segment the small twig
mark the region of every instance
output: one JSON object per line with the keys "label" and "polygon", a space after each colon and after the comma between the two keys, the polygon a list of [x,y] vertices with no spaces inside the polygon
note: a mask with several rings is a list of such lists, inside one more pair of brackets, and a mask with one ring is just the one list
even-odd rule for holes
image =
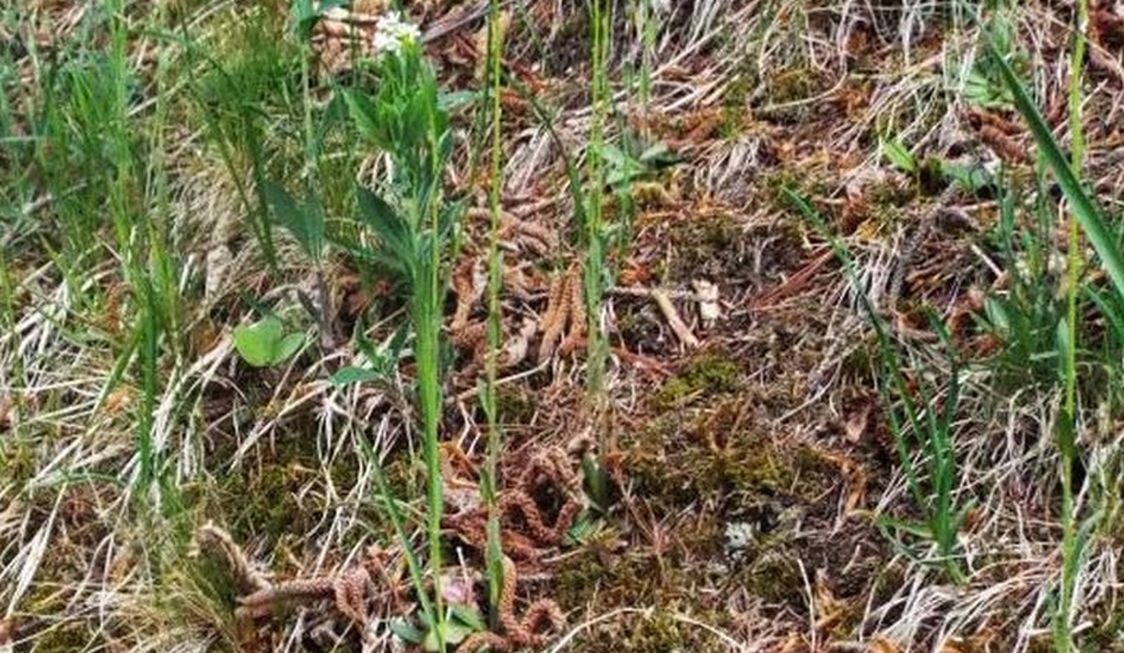
{"label": "small twig", "polygon": [[661,291],[653,291],[652,297],[656,302],[672,330],[680,341],[689,348],[697,348],[701,344],[697,338],[690,329],[683,321],[668,295]]}
{"label": "small twig", "polygon": [[618,286],[607,289],[607,294],[615,296],[636,297],[654,299],[658,293],[670,299],[679,300],[686,300],[700,303],[708,300],[708,298],[697,292],[677,289],[653,288],[648,288],[636,286]]}

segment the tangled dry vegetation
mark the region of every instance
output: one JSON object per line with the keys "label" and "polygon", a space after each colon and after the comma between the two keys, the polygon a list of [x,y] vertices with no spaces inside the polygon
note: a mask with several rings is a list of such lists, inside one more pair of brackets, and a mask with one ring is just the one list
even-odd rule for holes
{"label": "tangled dry vegetation", "polygon": [[[985,21],[1002,16],[1025,78],[1056,137],[1071,149],[1070,60],[1077,2],[616,0],[610,7],[608,152],[590,153],[590,5],[572,0],[500,1],[504,33],[500,223],[502,317],[495,414],[503,433],[495,500],[504,582],[488,597],[488,499],[482,492],[488,422],[479,400],[488,357],[488,159],[479,95],[451,110],[454,139],[445,192],[466,204],[450,270],[441,437],[443,596],[462,632],[445,642],[455,651],[1025,652],[1058,650],[1060,627],[1081,651],[1123,651],[1121,469],[1120,322],[1104,297],[1109,280],[1084,248],[1073,501],[1080,555],[1065,554],[1064,471],[1055,435],[1066,413],[1060,366],[1068,219],[1030,131],[1003,90],[981,73]],[[329,226],[349,219],[354,179],[377,185],[395,170],[342,126],[336,90],[360,79],[385,2],[326,3],[304,46],[292,29],[298,3],[21,1],[0,10],[0,245],[0,651],[434,650],[419,619],[435,578],[412,579],[410,557],[422,549],[425,479],[413,385],[418,365],[399,343],[407,310],[391,283],[343,252],[313,262],[278,228],[272,265],[257,232],[259,168],[295,180],[315,169]],[[1082,176],[1116,233],[1124,202],[1124,2],[1100,0],[1089,3]],[[959,518],[949,552],[926,533],[891,414],[916,400],[932,413],[947,411],[954,471],[947,492]],[[445,91],[478,91],[485,86],[488,2],[403,2]],[[604,160],[607,288],[600,314],[591,316],[576,217],[588,156]],[[265,305],[293,332],[319,333],[275,366],[249,367],[237,351],[233,328],[253,321]],[[603,411],[592,410],[584,378],[592,328],[604,330],[609,357]],[[97,114],[98,76],[112,73],[114,47],[126,67],[121,116]],[[887,323],[909,397],[895,396],[865,302]],[[794,208],[782,188],[805,197],[849,251],[855,274],[848,275],[829,239]],[[380,473],[399,501],[409,552],[380,498]],[[138,207],[148,222],[130,232],[115,216],[118,204]],[[353,365],[379,371],[366,383],[337,382]],[[135,150],[123,165],[113,138],[120,131]],[[924,471],[931,455],[921,447],[905,452]],[[940,494],[925,472],[923,497]]]}

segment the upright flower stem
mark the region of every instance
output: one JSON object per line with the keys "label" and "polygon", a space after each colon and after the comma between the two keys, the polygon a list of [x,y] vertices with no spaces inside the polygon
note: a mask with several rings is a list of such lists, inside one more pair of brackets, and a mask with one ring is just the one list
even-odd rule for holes
{"label": "upright flower stem", "polygon": [[502,109],[500,101],[501,81],[502,40],[503,36],[497,0],[490,0],[488,20],[488,68],[490,87],[490,119],[491,141],[489,200],[490,218],[488,248],[487,351],[485,365],[485,384],[482,395],[482,402],[487,421],[488,435],[487,457],[483,479],[483,494],[488,506],[487,545],[488,596],[493,626],[499,623],[499,608],[503,583],[503,556],[497,507],[497,464],[502,442],[502,435],[496,413],[496,382],[498,370],[498,354],[501,346],[502,312],[500,297],[503,265],[499,247],[501,220],[502,156],[501,125]]}
{"label": "upright flower stem", "polygon": [[[419,391],[424,433],[424,453],[427,477],[427,530],[436,622],[434,626],[439,651],[445,651],[444,612],[441,577],[442,570],[441,527],[443,512],[443,490],[440,466],[439,429],[443,399],[440,375],[440,333],[442,320],[440,208],[430,192],[423,209],[430,233],[429,260],[424,267],[425,277],[420,281],[425,287],[414,295],[420,295],[422,314],[417,322]],[[435,186],[440,177],[438,158],[434,154],[432,174]],[[439,148],[431,122],[430,129],[430,146],[435,154]]]}
{"label": "upright flower stem", "polygon": [[[1063,558],[1061,586],[1055,629],[1055,646],[1059,653],[1069,653],[1073,645],[1070,624],[1078,551],[1073,490],[1073,469],[1076,452],[1076,433],[1077,427],[1076,400],[1077,296],[1081,264],[1081,246],[1078,220],[1071,216],[1068,222],[1068,231],[1066,276],[1067,292],[1066,330],[1067,340],[1064,355],[1064,391],[1063,423],[1058,430],[1058,444],[1061,455]],[[1088,19],[1088,0],[1077,0],[1076,7],[1077,11],[1069,83],[1069,128],[1071,139],[1071,168],[1075,176],[1080,177],[1084,156],[1084,137],[1082,121],[1082,84],[1086,42],[1084,32]]]}
{"label": "upright flower stem", "polygon": [[601,0],[590,0],[589,7],[591,21],[592,65],[591,95],[593,104],[589,147],[587,157],[589,188],[584,235],[585,257],[583,268],[583,283],[587,306],[588,336],[587,388],[593,414],[595,428],[599,425],[604,403],[604,379],[607,351],[601,327],[602,279],[604,273],[603,234],[603,208],[604,178],[603,159],[604,133],[609,104],[607,75],[608,37],[608,13]]}

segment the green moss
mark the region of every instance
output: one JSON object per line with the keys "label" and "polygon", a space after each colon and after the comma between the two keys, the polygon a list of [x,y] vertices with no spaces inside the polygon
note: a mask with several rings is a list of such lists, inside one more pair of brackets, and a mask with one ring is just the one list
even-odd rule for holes
{"label": "green moss", "polygon": [[655,558],[645,554],[623,555],[602,551],[596,544],[580,551],[560,565],[557,571],[556,598],[564,608],[575,608],[583,606],[594,593],[604,594],[603,599],[607,605],[617,605],[631,596],[638,602],[653,601],[662,595],[662,572]]}
{"label": "green moss", "polygon": [[[278,437],[272,449],[263,449],[258,457],[248,457],[246,462],[212,485],[195,488],[184,497],[187,508],[204,512],[228,528],[236,541],[247,542],[264,539],[267,548],[271,548],[291,538],[299,538],[309,531],[318,519],[315,511],[295,510],[298,495],[311,484],[323,484],[321,461],[317,452],[315,439],[301,435],[302,429],[296,426],[292,432]],[[340,456],[333,461],[328,471],[333,486],[342,489],[353,487],[358,477],[357,461],[352,456]],[[215,458],[222,458],[222,451]]]}
{"label": "green moss", "polygon": [[770,71],[762,80],[766,105],[758,112],[771,121],[786,123],[795,123],[809,115],[814,105],[801,102],[815,95],[822,90],[821,80],[815,70],[805,66],[801,61],[794,61],[787,69]]}
{"label": "green moss", "polygon": [[93,636],[81,622],[63,621],[50,627],[39,634],[34,639],[30,651],[37,653],[70,653],[74,651],[81,651],[89,649]]}
{"label": "green moss", "polygon": [[4,469],[4,475],[8,482],[12,483],[15,489],[19,490],[34,477],[37,470],[37,464],[34,449],[25,442],[12,438],[0,444],[0,469]]}
{"label": "green moss", "polygon": [[793,452],[791,465],[799,479],[798,483],[793,484],[800,499],[808,502],[818,500],[828,488],[832,487],[840,476],[840,470],[837,463],[825,457],[821,451],[809,445],[801,444]]}
{"label": "green moss", "polygon": [[800,557],[788,554],[783,547],[763,547],[764,552],[741,577],[740,581],[748,590],[768,603],[779,604],[802,605],[805,600],[804,591],[804,580],[796,561]]}
{"label": "green moss", "polygon": [[699,569],[688,571],[691,567],[676,551],[669,551],[658,557],[648,548],[612,553],[593,546],[559,562],[556,574],[556,598],[565,610],[586,608],[591,596],[596,596],[599,610],[620,606],[658,608],[652,614],[609,626],[615,630],[609,637],[595,631],[582,639],[576,648],[593,653],[607,653],[621,650],[658,653],[675,650],[716,651],[718,643],[703,630],[686,625],[670,616],[671,612],[690,612],[705,622],[720,628],[728,626],[729,617],[720,602],[710,607],[691,594],[691,589],[699,580]]}
{"label": "green moss", "polygon": [[699,278],[719,279],[729,274],[741,265],[737,246],[742,236],[742,230],[734,218],[727,214],[715,214],[675,224],[668,236],[670,241],[669,256],[662,269],[656,269],[657,275],[666,277],[669,282],[687,281]]}
{"label": "green moss", "polygon": [[690,360],[679,374],[667,380],[653,398],[653,405],[659,410],[671,410],[684,405],[700,397],[710,398],[715,395],[732,392],[738,389],[741,375],[741,367],[739,363],[720,354],[711,353],[698,356]]}
{"label": "green moss", "polygon": [[817,84],[817,76],[815,72],[806,68],[792,68],[770,76],[768,80],[769,101],[774,104],[781,104],[803,100],[816,92]]}
{"label": "green moss", "polygon": [[[708,653],[728,650],[728,646],[700,627],[675,618],[670,612],[658,610],[634,622],[616,650],[624,650],[640,653],[665,653],[671,651],[697,651],[701,653]],[[720,615],[710,614],[696,619],[713,626],[716,618],[724,622]]]}
{"label": "green moss", "polygon": [[736,138],[744,131],[747,120],[748,106],[752,84],[750,80],[752,75],[747,71],[739,71],[728,85],[723,95],[723,118],[719,131],[722,137],[728,140],[732,140]]}
{"label": "green moss", "polygon": [[500,424],[526,424],[530,422],[536,411],[537,403],[524,389],[517,386],[500,386],[497,390],[496,403],[497,419]]}
{"label": "green moss", "polygon": [[738,400],[727,400],[711,410],[697,413],[692,418],[679,412],[671,412],[658,419],[630,446],[627,461],[630,477],[637,491],[659,505],[680,508],[700,502],[714,502],[733,505],[762,494],[773,495],[783,491],[792,482],[794,470],[766,437],[740,422]]}

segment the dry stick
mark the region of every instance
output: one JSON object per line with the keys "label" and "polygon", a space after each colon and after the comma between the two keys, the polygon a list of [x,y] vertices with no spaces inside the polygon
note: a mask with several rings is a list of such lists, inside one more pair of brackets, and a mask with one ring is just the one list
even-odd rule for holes
{"label": "dry stick", "polygon": [[689,348],[696,348],[700,346],[700,342],[690,329],[683,321],[667,294],[662,291],[653,291],[652,296],[656,302],[672,330],[680,341]]}
{"label": "dry stick", "polygon": [[606,294],[625,297],[654,298],[657,294],[661,294],[670,299],[681,300],[687,300],[700,303],[709,300],[705,296],[697,292],[683,290],[662,288],[647,288],[639,286],[617,286],[606,289]]}

